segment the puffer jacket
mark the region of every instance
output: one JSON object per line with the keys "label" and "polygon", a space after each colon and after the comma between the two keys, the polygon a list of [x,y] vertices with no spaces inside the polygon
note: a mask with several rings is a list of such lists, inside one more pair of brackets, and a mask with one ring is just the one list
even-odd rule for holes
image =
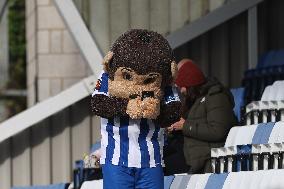
{"label": "puffer jacket", "polygon": [[210,160],[210,156],[211,148],[215,148],[224,146],[224,142],[231,127],[237,124],[237,120],[234,114],[233,110],[234,106],[234,102],[233,97],[229,90],[222,86],[222,85],[217,79],[213,78],[208,80],[201,88],[201,96],[195,100],[193,104],[189,110],[188,115],[185,122],[183,127],[184,143],[184,153],[186,162],[191,168],[191,172],[196,173],[209,172],[211,171]]}

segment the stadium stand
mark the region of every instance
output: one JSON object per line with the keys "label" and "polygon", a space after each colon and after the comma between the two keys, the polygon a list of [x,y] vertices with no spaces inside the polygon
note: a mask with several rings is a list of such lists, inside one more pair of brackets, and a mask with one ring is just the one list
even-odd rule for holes
{"label": "stadium stand", "polygon": [[245,99],[246,105],[248,102],[255,101],[259,101],[264,90],[266,86],[270,85],[275,81],[284,79],[284,64],[283,60],[284,56],[284,50],[280,50],[276,51],[271,51],[263,55],[260,59],[260,60],[255,69],[251,69],[246,71],[245,74],[243,81],[243,85],[245,89]]}
{"label": "stadium stand", "polygon": [[40,186],[24,187],[14,187],[11,189],[68,189],[69,185],[70,184],[64,183],[59,183],[61,184],[56,184],[45,186]]}
{"label": "stadium stand", "polygon": [[[244,88],[231,89],[235,102],[235,106],[234,111],[239,120],[245,119],[246,125],[233,127],[230,131],[223,148],[213,148],[211,151],[211,158],[213,174],[180,175],[164,176],[164,189],[198,189],[257,188],[281,188],[284,184],[284,179],[277,179],[284,175],[284,135],[284,81],[277,81],[283,77],[278,75],[284,70],[281,66],[281,61],[284,51],[271,51],[262,57],[256,69],[246,71],[245,82]],[[87,168],[83,159],[75,162],[74,177],[74,181],[68,188],[80,189],[103,188],[103,183],[100,169]],[[68,185],[61,184],[41,187],[12,188],[15,189],[66,189]],[[100,147],[99,142],[92,146],[90,153],[91,154]],[[245,106],[245,101],[245,100],[258,99]],[[241,110],[245,107],[245,113],[243,116]]]}
{"label": "stadium stand", "polygon": [[[280,188],[284,186],[284,179],[280,179],[284,174],[284,73],[284,66],[282,61],[284,58],[284,50],[269,52],[261,57],[256,69],[248,70],[243,81],[244,88],[231,89],[235,102],[235,106],[234,111],[239,120],[244,119],[247,125],[243,126],[238,126],[231,128],[223,148],[211,148],[211,160],[213,171],[211,174],[199,174],[191,175],[185,174],[166,176],[164,178],[164,189],[220,189],[263,188]],[[93,167],[92,155],[96,150],[100,148],[100,141],[91,146],[90,154],[85,156],[83,160],[79,160],[75,162],[73,183],[69,184],[60,184],[45,186],[23,187],[15,187],[12,189],[84,189],[103,188],[102,174],[101,169]],[[245,115],[242,114],[243,107],[245,107]],[[251,102],[245,106],[246,102]]]}
{"label": "stadium stand", "polygon": [[247,125],[253,124],[260,123],[280,121],[284,119],[284,81],[275,81],[273,84],[266,87],[261,98],[261,101],[254,101],[250,103],[246,106],[246,112],[245,116]]}
{"label": "stadium stand", "polygon": [[[243,188],[248,189],[252,189],[259,188],[257,189],[277,188],[281,188],[284,184],[284,180],[282,179],[284,172],[284,170],[268,170],[266,171],[254,171],[236,172],[217,174],[207,174],[185,175],[178,175],[165,177],[164,182],[164,189],[238,189]],[[88,181],[83,184],[82,189],[92,189],[95,185],[97,189],[98,188],[102,188],[102,181],[100,180],[98,181]]]}

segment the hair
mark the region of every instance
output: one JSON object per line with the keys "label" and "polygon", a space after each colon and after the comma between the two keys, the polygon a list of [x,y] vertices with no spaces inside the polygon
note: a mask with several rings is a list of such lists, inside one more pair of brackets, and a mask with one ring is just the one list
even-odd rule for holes
{"label": "hair", "polygon": [[113,80],[114,74],[118,67],[127,67],[133,69],[136,73],[141,74],[146,74],[152,72],[156,72],[161,74],[163,79],[162,84],[170,84],[173,80],[171,72],[171,64],[173,60],[174,62],[173,52],[169,44],[165,38],[160,34],[156,32],[146,30],[138,29],[131,29],[119,37],[114,43],[111,48],[111,50],[114,54],[112,60],[110,61],[108,70],[110,79]]}
{"label": "hair", "polygon": [[182,116],[183,118],[187,118],[188,112],[191,108],[197,98],[201,96],[201,91],[200,91],[202,84],[201,85],[193,86],[186,89],[186,95],[183,95],[182,98]]}

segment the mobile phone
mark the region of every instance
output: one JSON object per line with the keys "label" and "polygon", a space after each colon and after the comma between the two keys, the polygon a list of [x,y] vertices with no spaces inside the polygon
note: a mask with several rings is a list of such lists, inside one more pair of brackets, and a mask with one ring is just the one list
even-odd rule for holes
{"label": "mobile phone", "polygon": [[142,94],[142,100],[143,100],[148,97],[152,97],[153,99],[154,95],[154,91],[143,91]]}

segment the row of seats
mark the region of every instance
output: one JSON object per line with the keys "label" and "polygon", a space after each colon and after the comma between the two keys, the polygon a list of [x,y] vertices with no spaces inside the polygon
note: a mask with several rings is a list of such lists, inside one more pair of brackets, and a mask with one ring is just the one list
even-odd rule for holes
{"label": "row of seats", "polygon": [[245,88],[245,100],[246,104],[249,102],[253,101],[257,101],[261,99],[261,95],[264,90],[266,86],[270,85],[275,81],[280,80],[284,80],[284,63],[283,61],[284,53],[283,49],[278,51],[272,51],[267,53],[261,57],[256,68],[246,71],[245,74],[242,84]]}
{"label": "row of seats", "polygon": [[218,173],[236,171],[268,169],[276,169],[283,168],[284,136],[284,122],[270,122],[268,123],[263,123],[254,125],[235,127],[231,129],[226,140],[225,146],[221,148],[215,148],[211,149],[212,167],[214,172]]}
{"label": "row of seats", "polygon": [[12,187],[12,189],[67,189],[69,188],[69,184],[65,183],[59,183],[61,184],[56,184],[44,186],[39,186],[23,187]]}
{"label": "row of seats", "polygon": [[[283,188],[284,184],[284,169],[280,170],[257,171],[235,172],[219,174],[206,174],[184,175],[180,175],[170,176],[164,177],[164,189],[257,189],[264,189],[273,188],[277,189],[279,188]],[[98,189],[103,188],[103,180],[96,180],[94,181],[88,181],[83,183],[81,189],[91,189],[95,188]]]}
{"label": "row of seats", "polygon": [[266,87],[261,99],[261,101],[254,101],[247,105],[246,108],[246,112],[245,116],[246,122],[247,125],[259,123],[272,122],[284,120],[284,81],[276,81],[271,85]]}
{"label": "row of seats", "polygon": [[253,125],[245,126],[233,127],[230,131],[227,138],[225,143],[225,147],[229,147],[238,145],[255,144],[281,143],[284,142],[284,122],[282,121],[280,122],[276,122],[262,123]]}
{"label": "row of seats", "polygon": [[211,156],[212,168],[214,173],[234,172],[245,171],[252,171],[274,169],[280,169],[284,168],[284,160],[283,162],[284,154],[284,143],[274,143],[272,144],[240,145],[229,147],[218,148],[212,149]]}
{"label": "row of seats", "polygon": [[[243,82],[244,88],[235,89],[231,89],[236,105],[234,110],[240,122],[241,114],[240,109],[248,102],[254,100],[254,102],[246,106],[246,110],[245,119],[248,126],[238,127],[233,127],[230,131],[224,147],[211,149],[212,167],[215,173],[209,174],[185,175],[164,176],[164,189],[216,189],[269,188],[280,188],[284,186],[284,169],[284,138],[284,121],[284,110],[284,81],[276,81],[279,80],[284,80],[284,66],[282,61],[284,58],[284,50],[280,51],[271,51],[260,58],[257,68],[246,72]],[[36,187],[13,188],[16,189],[84,189],[103,188],[103,183],[100,169],[96,169],[92,166],[96,162],[89,158],[76,162],[74,173],[74,181],[71,185],[65,184]],[[98,143],[92,147],[91,154],[100,147]]]}

